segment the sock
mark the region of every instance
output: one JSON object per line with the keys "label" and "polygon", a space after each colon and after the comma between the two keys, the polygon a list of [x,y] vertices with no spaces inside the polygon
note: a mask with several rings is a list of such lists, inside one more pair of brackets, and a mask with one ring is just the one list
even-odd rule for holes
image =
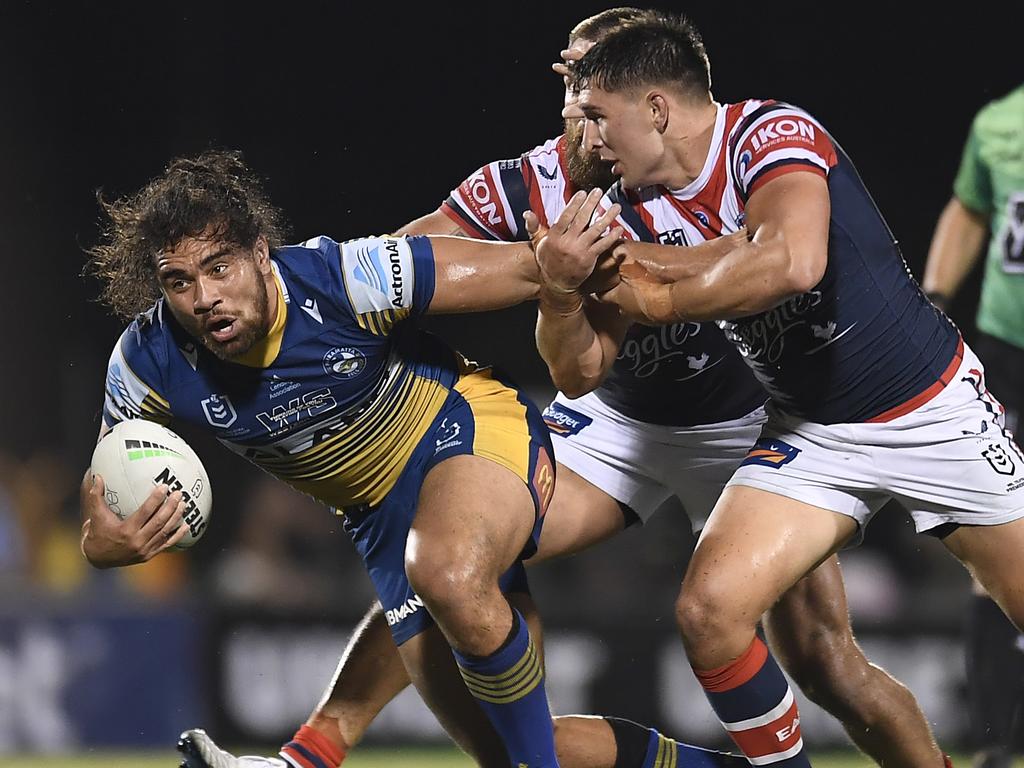
{"label": "sock", "polygon": [[513,607],[513,624],[508,638],[498,650],[485,657],[470,656],[453,651],[465,683],[500,735],[508,751],[512,766],[516,768],[550,768],[558,765],[555,755],[553,729],[545,690],[543,669],[523,616]]}
{"label": "sock", "polygon": [[613,717],[605,717],[613,732],[617,750],[614,768],[676,768],[681,765],[687,768],[744,768],[749,765],[746,758],[691,746],[666,737],[655,730],[625,719]]}
{"label": "sock", "polygon": [[694,670],[714,711],[737,745],[753,766],[773,765],[777,768],[810,768],[810,763],[804,751],[796,702],[786,678],[761,639],[756,636],[750,646],[738,659],[720,668],[706,671]]}
{"label": "sock", "polygon": [[295,768],[339,768],[345,756],[345,751],[330,741],[326,736],[309,726],[303,725],[296,733],[292,740],[285,744],[279,754],[289,765]]}
{"label": "sock", "polygon": [[977,595],[972,598],[966,637],[967,692],[970,724],[979,749],[1009,751],[1021,719],[1021,686],[1015,683],[1024,675],[1024,654],[1017,645],[1020,634],[993,600],[987,596]]}

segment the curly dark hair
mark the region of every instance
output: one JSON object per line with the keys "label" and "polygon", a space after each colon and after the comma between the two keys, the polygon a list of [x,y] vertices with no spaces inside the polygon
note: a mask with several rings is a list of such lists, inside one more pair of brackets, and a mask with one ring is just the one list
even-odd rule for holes
{"label": "curly dark hair", "polygon": [[88,259],[83,273],[97,277],[102,285],[98,299],[120,317],[128,319],[147,309],[160,295],[154,260],[156,254],[179,243],[185,237],[195,237],[205,232],[224,242],[252,248],[262,234],[272,250],[281,245],[284,232],[283,216],[269,201],[258,178],[246,165],[239,151],[211,150],[194,157],[172,159],[162,174],[135,193],[109,203],[98,190],[97,199],[109,219],[109,225],[103,230],[101,243],[87,250]]}

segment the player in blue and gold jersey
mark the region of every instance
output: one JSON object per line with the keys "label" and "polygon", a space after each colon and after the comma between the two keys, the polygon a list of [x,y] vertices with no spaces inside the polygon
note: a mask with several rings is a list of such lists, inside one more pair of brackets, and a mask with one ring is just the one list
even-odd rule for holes
{"label": "player in blue and gold jersey", "polygon": [[[208,430],[224,444],[277,477],[344,513],[346,526],[369,571],[406,666],[429,704],[438,672],[437,652],[418,640],[435,620],[452,650],[466,688],[497,731],[513,765],[556,766],[541,660],[522,614],[503,594],[522,574],[521,559],[533,553],[555,482],[548,434],[537,408],[488,369],[478,368],[415,325],[425,312],[467,312],[505,307],[536,294],[535,261],[529,245],[484,243],[456,238],[370,238],[339,243],[322,236],[295,246],[279,246],[279,217],[237,153],[209,152],[193,159],[179,159],[136,194],[105,206],[112,222],[104,243],[92,249],[90,267],[104,281],[103,299],[122,315],[141,311],[116,344],[108,367],[102,434],[119,420],[142,417],[164,422],[174,419]],[[137,562],[182,537],[180,495],[158,486],[137,513],[120,522],[104,502],[102,477],[86,477],[83,486],[83,552],[92,564],[105,567]],[[331,747],[312,732],[298,736],[292,750],[311,765],[331,759]],[[594,221],[595,248],[607,249],[617,234],[602,235],[615,213]],[[482,762],[495,763],[494,755],[474,754]]]}

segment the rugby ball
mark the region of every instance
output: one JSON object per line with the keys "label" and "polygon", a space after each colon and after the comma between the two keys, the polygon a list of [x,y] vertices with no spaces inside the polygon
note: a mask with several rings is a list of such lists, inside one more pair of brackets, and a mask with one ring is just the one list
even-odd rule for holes
{"label": "rugby ball", "polygon": [[157,484],[166,484],[171,491],[180,490],[186,509],[183,520],[190,530],[174,548],[182,549],[190,547],[202,536],[208,525],[212,507],[212,493],[207,472],[193,449],[176,433],[154,422],[143,419],[131,419],[117,424],[100,439],[94,450],[91,463],[91,473],[100,475],[104,479],[106,503],[122,521],[135,512]]}

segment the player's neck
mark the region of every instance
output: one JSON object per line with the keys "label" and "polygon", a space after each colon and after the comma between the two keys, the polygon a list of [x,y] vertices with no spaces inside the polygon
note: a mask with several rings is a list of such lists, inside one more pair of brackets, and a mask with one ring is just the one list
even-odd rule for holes
{"label": "player's neck", "polygon": [[674,120],[667,128],[665,134],[666,157],[663,185],[674,190],[684,188],[700,176],[704,168],[712,145],[718,112],[718,104],[713,101],[704,107],[688,112],[679,119]]}

